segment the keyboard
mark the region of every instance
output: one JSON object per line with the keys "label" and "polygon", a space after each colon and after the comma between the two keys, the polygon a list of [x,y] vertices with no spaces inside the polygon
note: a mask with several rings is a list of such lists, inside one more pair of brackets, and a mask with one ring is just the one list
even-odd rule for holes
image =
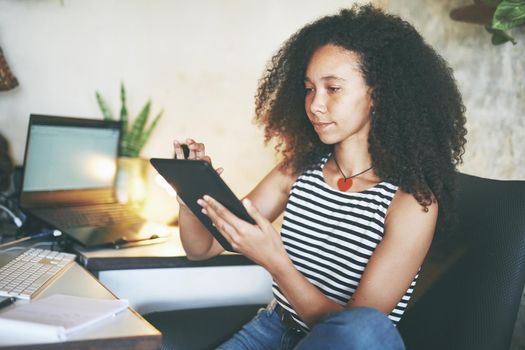
{"label": "keyboard", "polygon": [[120,204],[107,204],[79,207],[71,207],[58,209],[54,208],[49,208],[33,209],[34,212],[54,225],[66,228],[71,227],[102,226],[106,226],[125,223],[135,223],[145,221],[136,212],[132,207]]}
{"label": "keyboard", "polygon": [[47,284],[53,280],[64,271],[68,266],[74,262],[76,256],[72,254],[42,249],[31,248],[15,258],[5,265],[0,268],[0,296],[29,300],[43,290]]}

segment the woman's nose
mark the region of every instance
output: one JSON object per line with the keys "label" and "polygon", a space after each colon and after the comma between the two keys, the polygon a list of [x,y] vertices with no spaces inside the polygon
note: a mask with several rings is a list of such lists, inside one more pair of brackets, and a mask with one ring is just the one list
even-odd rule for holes
{"label": "woman's nose", "polygon": [[325,113],[327,109],[326,106],[326,102],[324,97],[323,94],[314,92],[311,97],[310,110],[313,114]]}

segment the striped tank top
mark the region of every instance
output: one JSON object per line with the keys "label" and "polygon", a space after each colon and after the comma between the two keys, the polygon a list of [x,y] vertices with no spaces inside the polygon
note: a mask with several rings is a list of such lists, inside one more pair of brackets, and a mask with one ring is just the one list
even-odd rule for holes
{"label": "striped tank top", "polygon": [[[334,189],[325,182],[322,170],[329,157],[324,157],[314,169],[305,171],[294,183],[290,192],[281,230],[281,235],[285,248],[295,267],[299,271],[314,285],[318,288],[330,299],[341,305],[346,305],[359,284],[364,270],[374,250],[383,238],[385,217],[388,208],[398,187],[385,181],[361,192],[342,192]],[[395,325],[401,318],[414,289],[418,275],[416,275],[408,290],[388,317]],[[274,281],[272,287],[273,294],[279,304],[290,313],[296,322],[308,331],[306,324],[301,320],[279,288],[278,284]]]}

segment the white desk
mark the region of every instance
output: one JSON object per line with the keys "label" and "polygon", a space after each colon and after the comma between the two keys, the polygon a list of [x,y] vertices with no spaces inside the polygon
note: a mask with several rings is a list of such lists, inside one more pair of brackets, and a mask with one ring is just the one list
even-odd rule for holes
{"label": "white desk", "polygon": [[233,305],[266,304],[272,299],[270,273],[242,256],[227,253],[207,261],[200,262],[190,261],[186,258],[178,233],[178,229],[174,228],[171,237],[164,243],[121,249],[106,249],[87,251],[79,247],[75,249],[85,267],[96,273],[100,282],[111,290],[120,298],[127,299],[132,307],[142,315],[153,312],[206,307]]}
{"label": "white desk", "polygon": [[98,277],[101,282],[113,291],[121,298],[129,300],[131,306],[143,315],[154,312],[220,306],[235,305],[266,304],[272,299],[271,284],[271,277],[267,271],[256,265],[249,266],[231,266],[172,268],[141,269],[100,271]]}
{"label": "white desk", "polygon": [[[30,334],[26,334],[23,338],[0,332],[0,347],[12,348],[65,349],[158,349],[161,344],[161,334],[138,314],[130,308],[118,314],[114,317],[102,321],[96,324],[70,334],[66,342],[58,343],[42,344],[41,340],[32,338]],[[37,298],[43,297],[57,293],[79,296],[112,299],[116,298],[110,291],[101,284],[88,272],[78,264],[74,264],[46,288]],[[18,301],[15,303],[24,303],[28,301]],[[15,305],[4,309],[0,312],[7,310]]]}

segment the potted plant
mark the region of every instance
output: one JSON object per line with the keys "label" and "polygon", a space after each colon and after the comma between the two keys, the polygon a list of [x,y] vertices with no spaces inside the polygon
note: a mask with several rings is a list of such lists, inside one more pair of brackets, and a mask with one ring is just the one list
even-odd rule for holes
{"label": "potted plant", "polygon": [[450,14],[451,18],[458,21],[483,25],[488,32],[492,34],[492,40],[493,45],[499,45],[510,41],[516,45],[516,41],[508,32],[508,30],[525,25],[525,0],[474,0],[474,4],[465,6],[452,10]]}
{"label": "potted plant", "polygon": [[[144,203],[146,195],[147,169],[148,164],[147,160],[140,157],[140,153],[142,149],[147,142],[163,114],[162,110],[157,114],[152,123],[148,127],[147,124],[151,107],[151,100],[147,101],[143,108],[134,120],[130,124],[126,100],[126,90],[124,85],[121,81],[120,90],[120,98],[121,104],[119,118],[121,125],[121,139],[119,147],[119,155],[117,167],[117,178],[116,182],[117,197],[120,202],[129,203],[137,207],[142,207]],[[99,107],[105,120],[115,120],[110,110],[106,101],[98,91],[96,91],[96,99]]]}

